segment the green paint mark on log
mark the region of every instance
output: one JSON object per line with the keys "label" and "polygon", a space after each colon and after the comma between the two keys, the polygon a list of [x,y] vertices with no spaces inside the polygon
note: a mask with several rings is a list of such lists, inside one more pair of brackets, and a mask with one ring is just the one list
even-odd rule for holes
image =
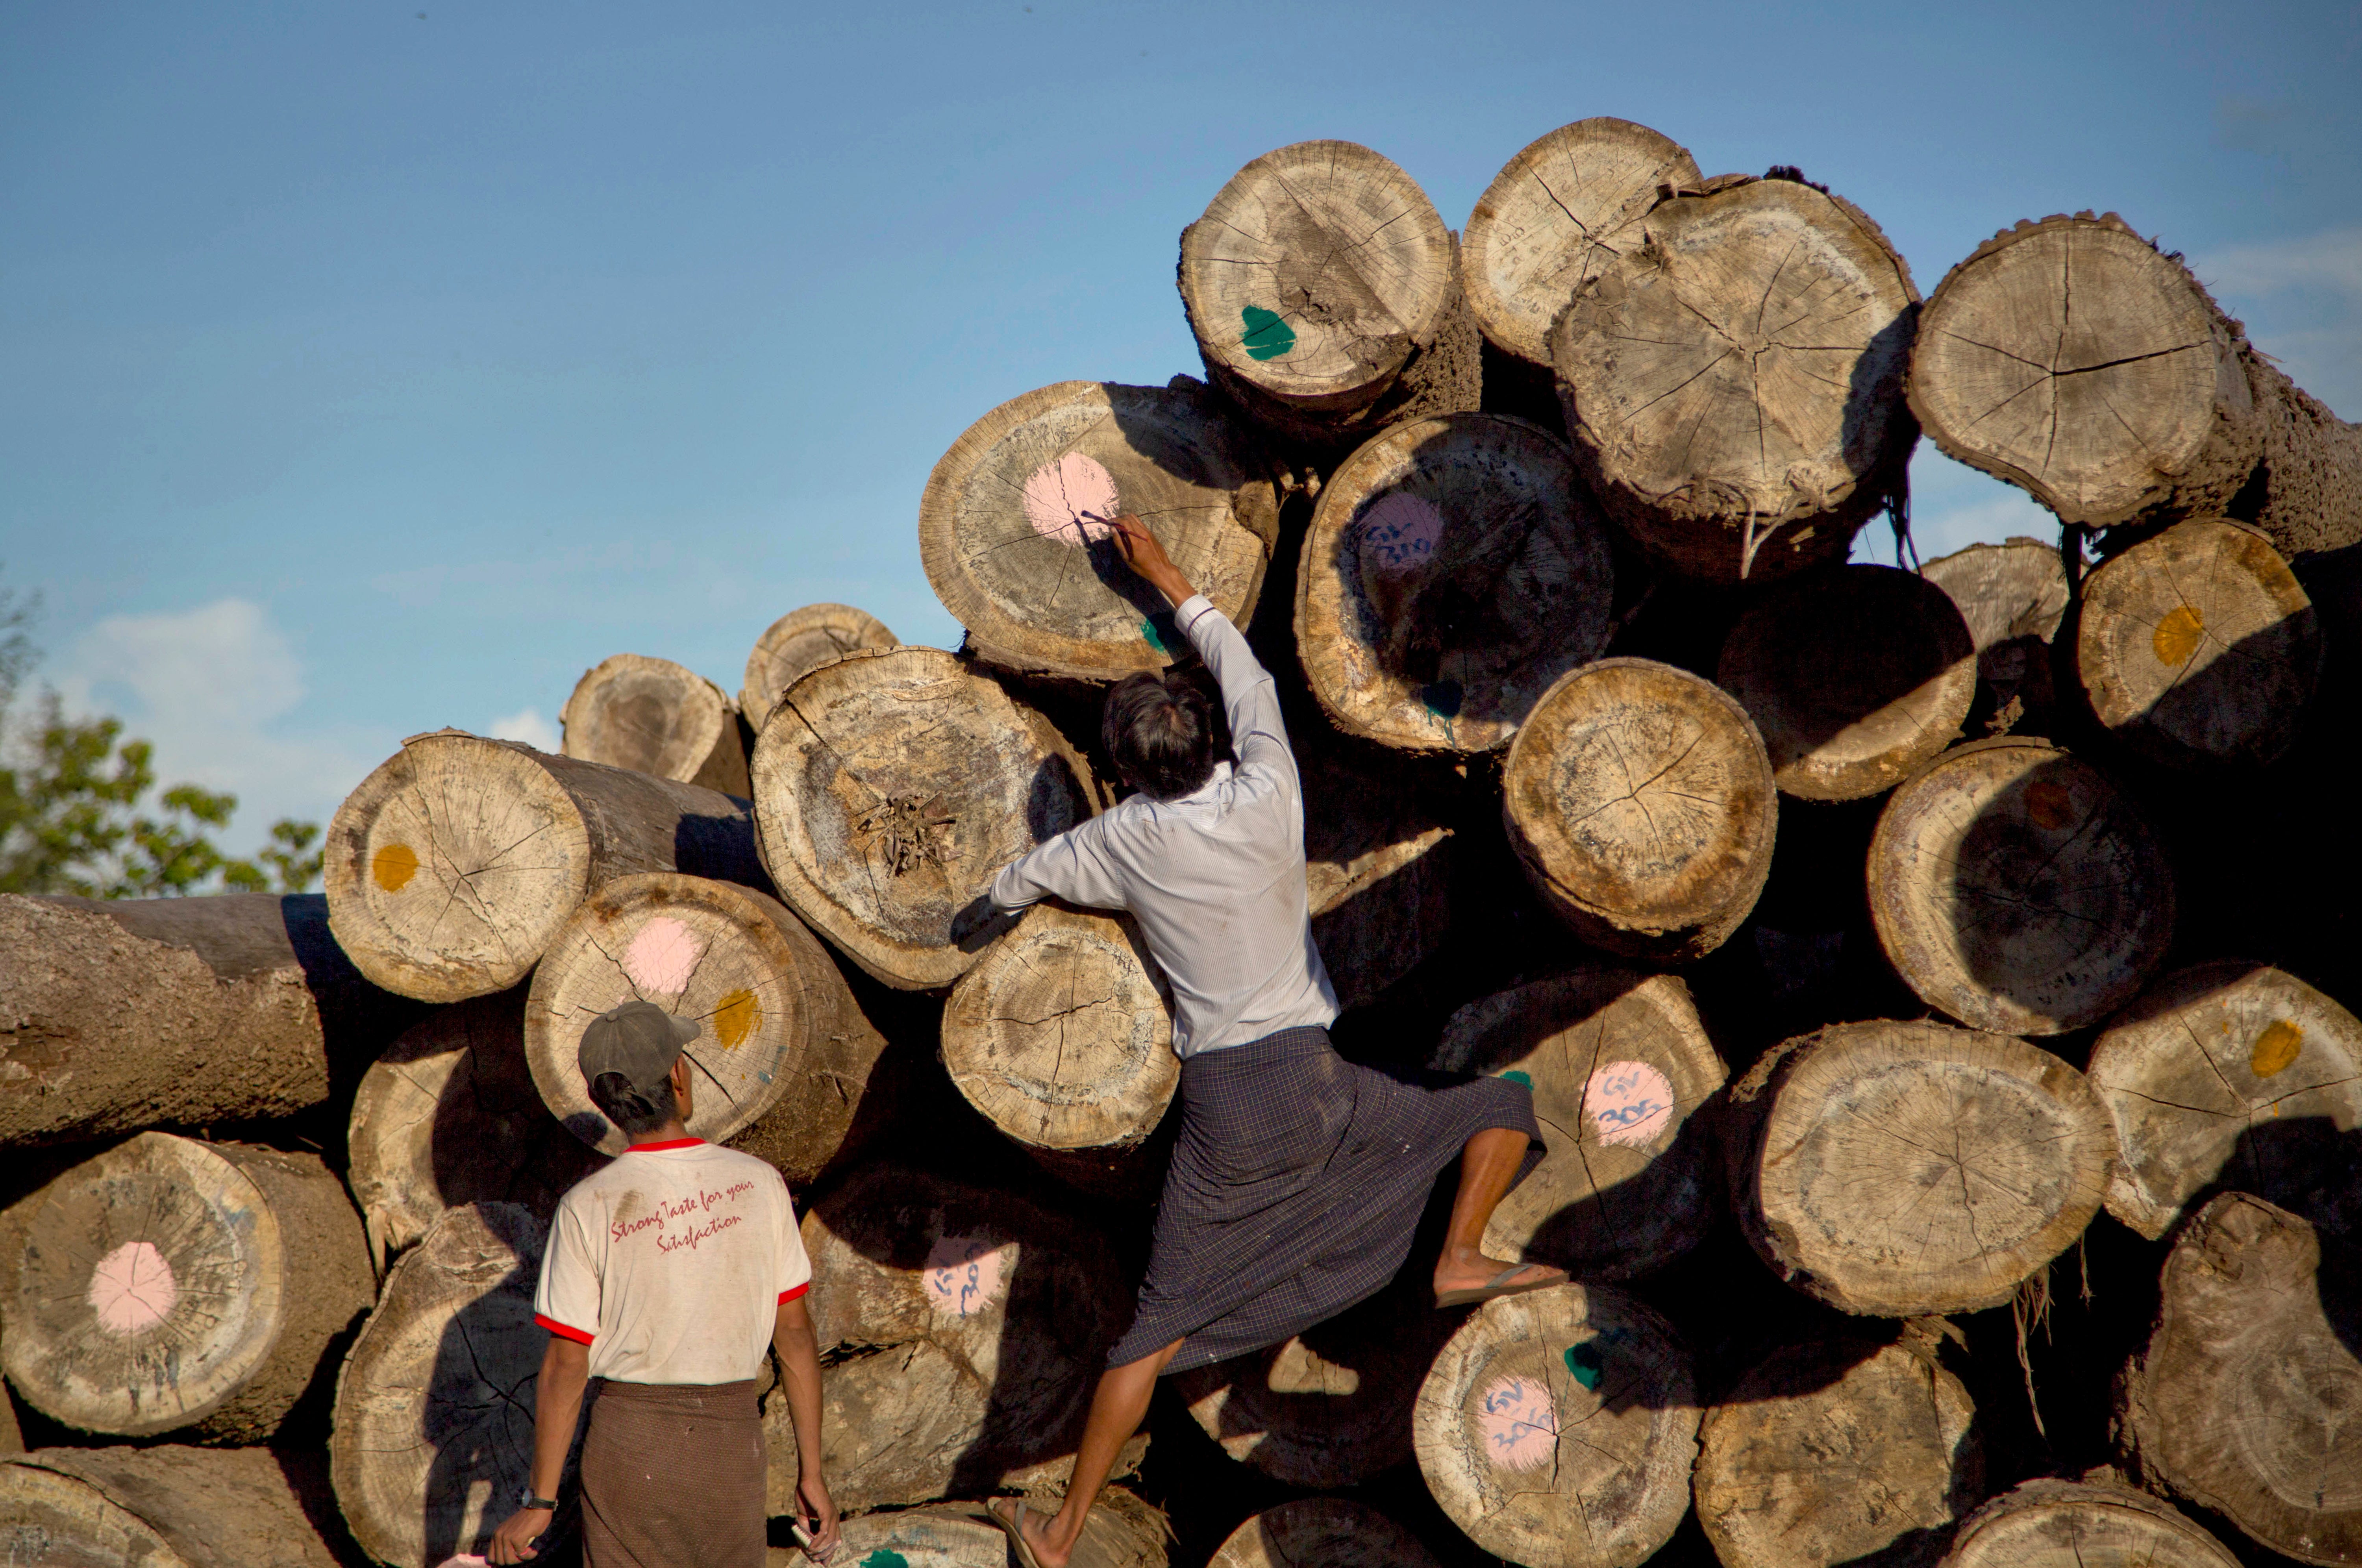
{"label": "green paint mark on log", "polygon": [[1141,624],[1141,635],[1147,643],[1160,653],[1170,654],[1178,641],[1177,629],[1169,613],[1161,613],[1144,619]]}
{"label": "green paint mark on log", "polygon": [[1463,705],[1464,694],[1461,683],[1453,679],[1441,679],[1420,689],[1419,696],[1423,705],[1437,717],[1448,720],[1456,717]]}
{"label": "green paint mark on log", "polygon": [[860,1568],[909,1568],[908,1561],[903,1554],[888,1548],[879,1548],[862,1560]]}
{"label": "green paint mark on log", "polygon": [[1530,1089],[1533,1086],[1533,1081],[1529,1074],[1521,1069],[1515,1069],[1497,1075],[1503,1079],[1519,1084]]}
{"label": "green paint mark on log", "polygon": [[1242,320],[1246,330],[1242,341],[1251,358],[1258,361],[1267,360],[1287,353],[1295,347],[1297,339],[1292,328],[1276,313],[1252,305],[1242,308]]}
{"label": "green paint mark on log", "polygon": [[1586,1391],[1596,1391],[1604,1373],[1604,1357],[1594,1342],[1569,1347],[1564,1353],[1564,1361],[1572,1375]]}

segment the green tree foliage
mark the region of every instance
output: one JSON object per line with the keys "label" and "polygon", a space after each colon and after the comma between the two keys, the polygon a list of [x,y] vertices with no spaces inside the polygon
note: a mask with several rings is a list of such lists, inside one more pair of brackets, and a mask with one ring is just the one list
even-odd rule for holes
{"label": "green tree foliage", "polygon": [[52,693],[43,693],[29,722],[18,721],[15,701],[39,657],[28,634],[39,602],[0,588],[0,892],[74,894],[107,898],[171,896],[221,890],[297,892],[309,889],[321,874],[320,825],[286,819],[271,824],[269,843],[250,859],[226,856],[209,835],[229,825],[237,797],[184,783],[166,788],[151,805],[144,804],[157,782],[149,742],[125,738],[119,719],[71,719]]}

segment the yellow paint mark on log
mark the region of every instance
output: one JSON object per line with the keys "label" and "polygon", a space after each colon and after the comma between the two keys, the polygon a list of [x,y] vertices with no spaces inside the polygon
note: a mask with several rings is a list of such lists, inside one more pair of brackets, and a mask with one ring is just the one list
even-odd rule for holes
{"label": "yellow paint mark on log", "polygon": [[2066,826],[2074,820],[2074,805],[2071,793],[2066,786],[2056,781],[2043,780],[2030,785],[2025,791],[2026,811],[2030,819],[2040,828],[2054,831]]}
{"label": "yellow paint mark on log", "polygon": [[2179,605],[2163,618],[2155,629],[2152,639],[2153,652],[2159,662],[2169,667],[2179,667],[2189,659],[2197,647],[2203,627],[2202,620],[2196,609],[2187,604]]}
{"label": "yellow paint mark on log", "polygon": [[2290,1021],[2279,1020],[2269,1024],[2258,1034],[2252,1048],[2250,1063],[2253,1072],[2259,1077],[2269,1077],[2285,1069],[2295,1061],[2300,1052],[2302,1035],[2302,1029]]}
{"label": "yellow paint mark on log", "polygon": [[756,1030],[761,1021],[760,1005],[752,992],[743,988],[727,993],[717,1005],[712,1015],[714,1032],[720,1043],[726,1048],[734,1048],[741,1044]]}
{"label": "yellow paint mark on log", "polygon": [[416,874],[421,863],[416,852],[405,845],[396,843],[381,847],[371,859],[371,874],[378,886],[387,892],[400,892]]}

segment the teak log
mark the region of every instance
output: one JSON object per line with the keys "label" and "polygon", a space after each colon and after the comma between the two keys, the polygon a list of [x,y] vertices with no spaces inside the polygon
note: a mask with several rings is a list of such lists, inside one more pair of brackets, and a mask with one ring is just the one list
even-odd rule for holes
{"label": "teak log", "polygon": [[2230,1192],[2213,1199],[2187,1223],[2163,1270],[2157,1325],[2145,1351],[2121,1378],[2117,1431],[2130,1442],[2147,1485],[2224,1518],[2263,1548],[2309,1563],[2348,1563],[2362,1556],[2362,1453],[2352,1440],[2352,1412],[2362,1389],[2362,1261],[2302,1220],[2252,1195]]}
{"label": "teak log", "polygon": [[2096,768],[2042,740],[2012,736],[1962,745],[1936,758],[1893,792],[1878,820],[1867,862],[1868,893],[1873,924],[1888,962],[1922,999],[1970,1027],[2016,1034],[2052,1035],[2096,1023],[2130,1000],[2167,953],[2176,919],[2170,864],[2140,808]]}
{"label": "teak log", "polygon": [[1694,1489],[1699,1520],[1723,1568],[1819,1568],[1842,1562],[1887,1568],[1931,1568],[1943,1554],[1956,1525],[1984,1496],[1984,1459],[1972,1401],[1961,1382],[1940,1365],[1923,1337],[1899,1343],[1827,1339],[1783,1347],[1744,1373],[1723,1400],[1705,1414]]}
{"label": "teak log", "polygon": [[1497,1205],[1483,1242],[1488,1255],[1551,1263],[1584,1280],[1618,1280],[1652,1273],[1702,1241],[1721,1210],[1721,1184],[1711,1128],[1697,1113],[1718,1097],[1727,1075],[1682,979],[1612,969],[1590,969],[1516,988],[1470,1003],[1451,1017],[1432,1062],[1438,1069],[1516,1078],[1529,1085],[1548,1150],[1543,1161]]}
{"label": "teak log", "polygon": [[1665,1319],[1637,1298],[1614,1287],[1571,1285],[1492,1301],[1468,1317],[1438,1359],[1419,1395],[1413,1427],[1419,1466],[1439,1506],[1483,1551],[1530,1568],[1636,1568],[1666,1543],[1688,1509],[1700,1415],[1690,1356]]}
{"label": "teak log", "polygon": [[1533,425],[1503,415],[1471,413],[1400,423],[1364,444],[1323,484],[1301,552],[1294,627],[1309,688],[1341,730],[1411,752],[1478,753],[1504,747],[1552,681],[1601,651],[1614,582],[1606,530],[1580,484],[1565,443]]}
{"label": "teak log", "polygon": [[1783,582],[1743,615],[1723,646],[1716,682],[1743,705],[1761,734],[1781,790],[1802,800],[1857,800],[1889,790],[1957,739],[1977,694],[1976,648],[1964,618],[1943,589],[1909,571],[1859,563]]}
{"label": "teak log", "polygon": [[706,789],[447,730],[414,737],[340,804],[328,831],[323,868],[331,925],[337,942],[370,979],[402,995],[444,1003],[505,989],[524,979],[560,928],[590,890],[620,876],[668,870],[766,888],[749,803]]}
{"label": "teak log", "polygon": [[692,1067],[690,1133],[756,1154],[779,1167],[792,1187],[809,1184],[836,1157],[855,1121],[885,1041],[862,1013],[843,975],[818,940],[778,900],[750,889],[678,874],[650,873],[608,881],[587,898],[553,940],[533,979],[524,1021],[524,1057],[547,1113],[601,1154],[620,1154],[630,1139],[592,1104],[578,1060],[582,1031],[593,1018],[626,1001],[644,1000],[700,1026],[700,1036],[682,1048]]}
{"label": "teak log", "polygon": [[[869,1514],[843,1520],[841,1550],[848,1562],[880,1568],[1005,1568],[1010,1557],[1010,1538],[977,1502],[955,1502]],[[1075,1549],[1088,1562],[1107,1568],[1165,1568],[1172,1532],[1164,1513],[1120,1486],[1103,1490],[1086,1520]],[[810,1560],[799,1551],[776,1547],[769,1550],[769,1568],[809,1568]],[[1057,1497],[1039,1489],[1028,1498],[1035,1511],[1055,1513]]]}
{"label": "teak log", "polygon": [[753,763],[764,858],[786,903],[855,963],[886,985],[905,989],[947,988],[977,958],[977,944],[952,942],[952,917],[981,893],[1002,867],[1094,812],[1094,790],[1088,766],[1045,717],[947,653],[920,646],[851,654],[814,669],[789,689],[759,739]]}
{"label": "teak log", "polygon": [[1348,1010],[1374,999],[1441,946],[1450,931],[1452,912],[1453,831],[1443,823],[1447,812],[1404,783],[1398,772],[1315,734],[1290,733],[1306,801],[1305,840],[1308,905],[1313,936],[1341,1007]]}
{"label": "teak log", "polygon": [[2025,1483],[1977,1510],[1958,1531],[1942,1568],[2091,1568],[2103,1564],[2139,1565],[2143,1568],[2235,1568],[2238,1560],[2211,1535],[2158,1499],[2124,1485],[2040,1478]]}
{"label": "teak log", "polygon": [[563,755],[711,789],[743,799],[749,795],[745,742],[735,704],[715,683],[672,661],[624,653],[606,659],[582,675],[560,712]]}
{"label": "teak log", "polygon": [[2323,671],[2326,641],[2307,593],[2259,529],[2211,516],[2182,522],[2112,557],[2085,580],[2075,651],[2079,677],[2093,715],[2141,756],[2163,766],[2190,770],[2264,767],[2283,757],[2297,738]]}
{"label": "teak log", "polygon": [[1720,945],[1751,911],[1769,874],[1778,812],[1776,785],[1762,738],[1743,708],[1721,689],[1683,669],[1644,659],[1617,657],[1572,670],[1545,693],[1510,745],[1504,771],[1503,807],[1510,844],[1542,900],[1585,941],[1612,953],[1672,962],[1699,956]]}
{"label": "teak log", "polygon": [[880,620],[856,608],[830,602],[803,606],[781,617],[764,631],[750,652],[737,703],[742,716],[757,734],[788,686],[819,665],[844,654],[866,648],[899,646],[899,639]]}
{"label": "teak log", "polygon": [[1026,674],[1098,683],[1163,668],[1182,644],[1163,598],[1120,562],[1108,524],[1120,513],[1136,514],[1193,585],[1237,624],[1249,620],[1278,536],[1278,494],[1266,460],[1221,401],[1200,391],[1067,381],[1025,393],[982,416],[935,463],[921,500],[919,531],[922,564],[940,600],[968,633],[970,648],[982,663]]}
{"label": "teak log", "polygon": [[1775,1048],[1731,1088],[1727,1160],[1733,1205],[1749,1242],[1776,1274],[1805,1293],[1849,1313],[1904,1317],[1975,1310],[2005,1303],[2019,1285],[2077,1239],[2100,1208],[2117,1153],[2107,1112],[2089,1081],[2063,1060],[2014,1037],[1949,1028],[1939,1023],[1882,1021],[1833,1025]]}
{"label": "teak log", "polygon": [[315,1474],[316,1459],[258,1448],[223,1450],[162,1446],[45,1449],[0,1463],[0,1534],[12,1562],[53,1568],[245,1568],[259,1562],[285,1568],[340,1568],[349,1558],[324,1540],[308,1507],[326,1501],[326,1477]]}
{"label": "teak log", "polygon": [[[527,1483],[533,1446],[533,1393],[549,1334],[533,1322],[533,1299],[547,1234],[543,1222],[519,1205],[491,1201],[453,1209],[391,1270],[376,1309],[348,1353],[337,1384],[331,1470],[337,1499],[354,1538],[371,1557],[391,1568],[438,1568],[458,1553],[480,1552]],[[570,1460],[557,1530],[569,1533],[574,1511]]]}
{"label": "teak log", "polygon": [[2003,544],[1979,543],[1925,564],[1920,575],[1945,590],[1963,616],[1977,651],[1981,716],[1997,720],[2017,702],[2011,724],[2043,734],[2056,702],[2050,648],[2069,604],[2070,591],[2064,562],[2057,547],[2036,539],[2014,536]]}
{"label": "teak log", "polygon": [[1440,1568],[1434,1557],[1411,1532],[1367,1505],[1341,1497],[1307,1497],[1264,1510],[1242,1523],[1218,1547],[1209,1568]]}
{"label": "teak log", "polygon": [[1475,409],[1481,395],[1480,338],[1460,281],[1457,243],[1418,183],[1390,160],[1356,143],[1320,139],[1284,147],[1253,160],[1231,178],[1181,237],[1177,282],[1187,317],[1210,378],[1261,425],[1287,442],[1329,448],[1357,441],[1396,421]]}
{"label": "teak log", "polygon": [[190,1128],[286,1118],[323,1105],[350,1088],[371,1058],[421,1010],[364,979],[329,934],[327,902],[318,895],[233,894],[180,899],[107,900],[0,895],[0,1147],[92,1140],[161,1127]]}
{"label": "teak log", "polygon": [[2291,1208],[2308,1209],[2320,1188],[2339,1185],[2350,1162],[2345,1147],[2362,1119],[2362,1022],[2327,996],[2285,972],[2246,959],[2208,962],[2163,977],[2107,1026],[2092,1051],[2088,1074],[2114,1121],[2123,1158],[2105,1198],[2110,1214],[2152,1241],[2167,1233],[2198,1196],[2220,1186],[2250,1192]]}
{"label": "teak log", "polygon": [[1718,179],[1667,197],[1640,220],[1641,237],[1568,304],[1549,335],[1569,432],[1592,490],[1635,542],[1680,576],[1713,584],[1772,577],[1846,558],[1853,534],[1899,490],[1916,432],[1903,390],[1918,298],[1906,265],[1874,222],[1851,204],[1792,178]]}
{"label": "teak log", "polygon": [[20,1397],[53,1419],[85,1431],[136,1438],[179,1431],[193,1441],[226,1444],[260,1443],[273,1434],[322,1372],[330,1347],[371,1304],[373,1281],[361,1225],[342,1186],[316,1156],[148,1132],[73,1167],[0,1216],[0,1286],[6,1311],[6,1371]]}

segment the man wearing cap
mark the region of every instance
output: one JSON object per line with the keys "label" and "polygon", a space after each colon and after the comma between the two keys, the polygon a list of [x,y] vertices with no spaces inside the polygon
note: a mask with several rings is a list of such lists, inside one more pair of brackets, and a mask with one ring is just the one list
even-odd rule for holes
{"label": "man wearing cap", "polygon": [[599,1016],[584,1031],[577,1058],[592,1102],[632,1140],[626,1152],[569,1189],[557,1207],[535,1296],[535,1320],[550,1333],[535,1394],[535,1451],[527,1491],[494,1536],[487,1556],[496,1565],[531,1562],[552,1518],[561,1474],[587,1389],[591,1409],[579,1465],[585,1568],[765,1568],[765,1446],[756,1398],[766,1350],[776,1350],[800,1457],[799,1503],[814,1560],[825,1560],[838,1541],[838,1519],[821,1474],[820,1388],[816,1342],[803,1299],[811,1275],[784,1180],[769,1164],[689,1135],[696,1024],[636,999]]}

